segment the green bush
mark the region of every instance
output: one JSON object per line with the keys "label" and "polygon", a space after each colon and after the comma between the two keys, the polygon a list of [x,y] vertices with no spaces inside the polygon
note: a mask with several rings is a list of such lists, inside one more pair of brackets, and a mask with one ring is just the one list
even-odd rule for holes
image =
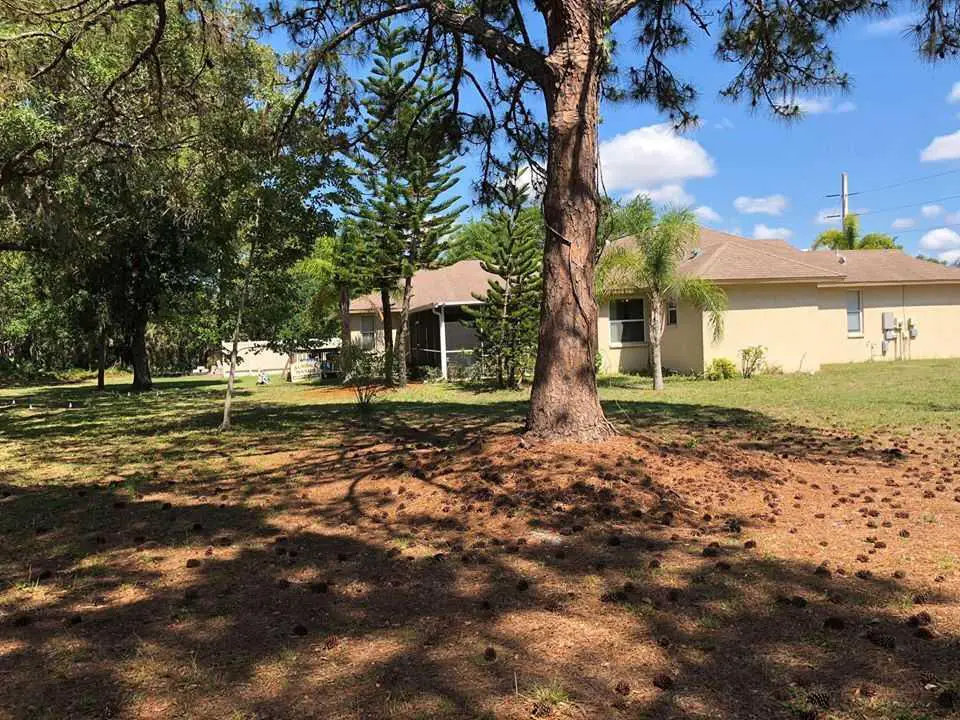
{"label": "green bush", "polygon": [[737,367],[733,361],[727,358],[715,358],[707,368],[704,374],[705,379],[712,381],[731,379],[738,375]]}
{"label": "green bush", "polygon": [[739,351],[741,363],[741,375],[746,379],[750,378],[755,374],[764,371],[766,363],[766,347],[759,345],[744,348]]}
{"label": "green bush", "polygon": [[369,414],[374,401],[385,388],[383,375],[384,359],[383,354],[374,350],[365,350],[358,344],[351,344],[343,353],[345,371],[344,376],[344,385],[353,390],[357,407],[362,416]]}

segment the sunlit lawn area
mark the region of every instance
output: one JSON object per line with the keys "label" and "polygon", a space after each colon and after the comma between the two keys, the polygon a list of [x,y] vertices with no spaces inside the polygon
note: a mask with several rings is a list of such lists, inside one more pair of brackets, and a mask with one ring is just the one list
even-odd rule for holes
{"label": "sunlit lawn area", "polygon": [[161,379],[152,393],[130,394],[120,376],[101,394],[90,384],[0,389],[0,718],[604,718],[916,720],[950,716],[960,681],[960,550],[955,529],[960,521],[960,361],[833,366],[814,376],[774,376],[714,383],[674,377],[659,395],[642,376],[601,378],[604,407],[623,435],[605,445],[531,445],[519,437],[527,394],[436,384],[385,393],[370,419],[359,418],[349,391],[336,385],[239,384],[233,432],[217,434],[224,385],[220,378]]}

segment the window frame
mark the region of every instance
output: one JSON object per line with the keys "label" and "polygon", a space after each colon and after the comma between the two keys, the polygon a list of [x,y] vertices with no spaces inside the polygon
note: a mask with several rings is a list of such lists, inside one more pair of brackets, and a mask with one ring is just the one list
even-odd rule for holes
{"label": "window frame", "polygon": [[[639,346],[647,344],[648,339],[646,319],[647,306],[644,298],[620,298],[622,299],[611,300],[609,306],[609,347]],[[627,303],[631,302],[640,302],[640,318],[618,319],[613,319],[614,312],[613,309],[615,303]],[[619,326],[621,339],[623,335],[623,327],[625,324],[632,325],[639,325],[641,329],[641,340],[614,340],[614,330],[615,326]]]}
{"label": "window frame", "polygon": [[669,327],[677,327],[679,318],[678,305],[677,301],[669,301],[667,305],[666,318],[666,325]]}
{"label": "window frame", "polygon": [[[362,350],[373,350],[376,346],[376,318],[372,315],[360,315],[360,345]],[[369,320],[370,329],[366,330],[363,325]]]}
{"label": "window frame", "polygon": [[[847,290],[845,296],[845,305],[847,332],[847,338],[864,338],[864,314],[862,290]],[[857,299],[857,310],[853,312],[850,308],[850,299],[854,294]],[[856,330],[851,330],[851,317],[856,314],[858,326]]]}

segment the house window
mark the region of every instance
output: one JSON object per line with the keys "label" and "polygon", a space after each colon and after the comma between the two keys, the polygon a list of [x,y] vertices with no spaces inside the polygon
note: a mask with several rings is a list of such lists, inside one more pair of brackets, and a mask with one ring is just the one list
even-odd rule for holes
{"label": "house window", "polygon": [[610,344],[633,343],[641,343],[645,341],[644,301],[640,299],[633,299],[629,300],[615,300],[610,303]]}
{"label": "house window", "polygon": [[375,321],[374,316],[361,316],[361,347],[365,350],[372,350],[375,346]]}
{"label": "house window", "polygon": [[678,308],[676,302],[672,301],[668,303],[667,310],[667,326],[678,326]]}
{"label": "house window", "polygon": [[860,291],[849,291],[847,294],[847,330],[849,336],[862,336],[862,297]]}

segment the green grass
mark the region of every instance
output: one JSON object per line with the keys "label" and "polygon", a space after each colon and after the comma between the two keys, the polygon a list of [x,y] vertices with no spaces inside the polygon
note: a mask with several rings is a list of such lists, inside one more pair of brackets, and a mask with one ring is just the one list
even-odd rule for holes
{"label": "green grass", "polygon": [[[96,479],[115,468],[124,467],[124,487],[132,496],[157,471],[173,463],[220,457],[225,461],[209,472],[229,470],[231,453],[258,446],[279,450],[296,450],[330,430],[345,429],[358,421],[351,395],[341,388],[277,382],[258,388],[253,377],[241,377],[238,382],[233,432],[217,435],[225,383],[220,378],[194,377],[157,380],[155,390],[139,394],[129,392],[128,379],[113,376],[105,392],[97,392],[92,382],[0,389],[0,469],[0,480],[13,480],[15,469],[40,471],[48,481],[67,468],[74,479]],[[816,375],[776,375],[716,382],[670,377],[665,392],[653,393],[649,378],[636,376],[602,377],[600,394],[609,418],[620,426],[664,436],[693,451],[706,431],[730,429],[773,429],[796,434],[811,429],[829,432],[838,428],[861,433],[879,428],[891,433],[956,431],[960,426],[960,359],[829,366]],[[441,447],[468,439],[483,429],[520,427],[525,414],[528,391],[493,391],[443,383],[411,386],[382,396],[370,421],[381,428],[400,427],[422,433],[422,440]]]}

